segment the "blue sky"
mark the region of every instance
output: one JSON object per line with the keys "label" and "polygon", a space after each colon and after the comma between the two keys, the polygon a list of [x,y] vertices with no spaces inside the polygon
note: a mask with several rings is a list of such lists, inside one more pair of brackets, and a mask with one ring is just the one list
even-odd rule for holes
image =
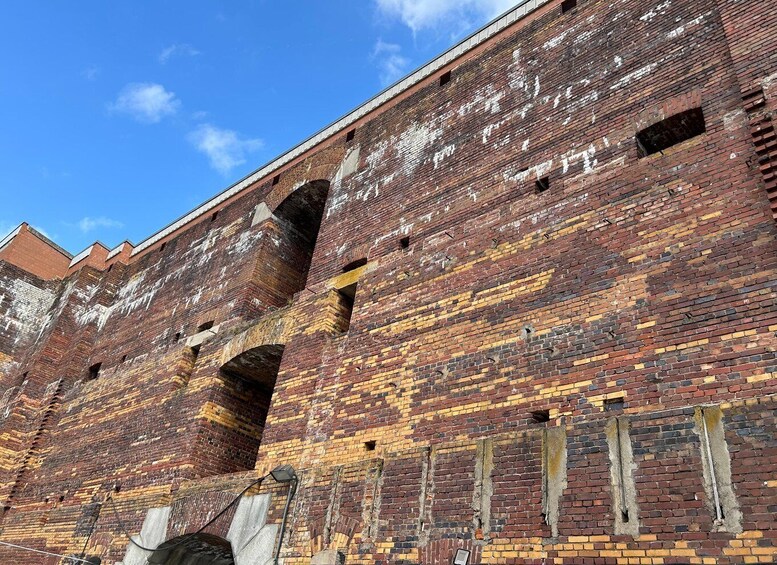
{"label": "blue sky", "polygon": [[196,0],[40,2],[29,0],[10,0],[3,3],[0,42],[0,237],[25,220],[75,254],[98,239],[110,247],[126,239],[138,242],[344,114],[512,6],[514,0],[306,0],[204,1]]}

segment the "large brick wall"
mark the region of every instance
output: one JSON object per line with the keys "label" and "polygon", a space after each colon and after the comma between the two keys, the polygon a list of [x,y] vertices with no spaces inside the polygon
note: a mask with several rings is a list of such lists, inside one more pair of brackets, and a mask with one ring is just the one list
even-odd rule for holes
{"label": "large brick wall", "polygon": [[[777,225],[773,219],[772,114],[777,108],[774,14],[769,2],[725,0],[581,0],[568,12],[555,0],[544,3],[448,66],[452,79],[442,86],[436,74],[359,120],[352,140],[336,135],[150,246],[77,264],[62,280],[44,281],[10,263],[0,262],[0,383],[0,496],[4,501],[0,541],[58,554],[97,555],[106,563],[119,563],[151,508],[172,509],[163,540],[196,530],[255,478],[281,463],[292,464],[300,477],[280,555],[286,564],[306,564],[336,550],[350,563],[449,563],[456,548],[472,551],[470,563],[771,563],[777,560],[775,418],[777,327]],[[636,134],[700,107],[706,132],[644,157]],[[280,524],[287,488],[267,481],[256,491],[273,495],[267,523]],[[0,545],[0,562],[59,563],[57,558]],[[207,531],[224,538],[236,511],[231,511]]]}

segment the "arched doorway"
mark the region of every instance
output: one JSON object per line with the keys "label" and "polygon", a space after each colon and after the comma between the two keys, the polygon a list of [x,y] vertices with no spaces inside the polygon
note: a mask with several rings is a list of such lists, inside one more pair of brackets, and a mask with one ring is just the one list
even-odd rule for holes
{"label": "arched doorway", "polygon": [[148,564],[161,565],[234,565],[235,561],[230,542],[218,536],[204,533],[188,534],[174,538],[160,545],[148,559]]}

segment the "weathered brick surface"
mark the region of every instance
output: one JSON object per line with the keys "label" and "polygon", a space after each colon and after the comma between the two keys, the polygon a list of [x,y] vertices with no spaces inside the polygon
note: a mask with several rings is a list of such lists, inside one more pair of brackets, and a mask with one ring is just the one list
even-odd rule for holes
{"label": "weathered brick surface", "polygon": [[[775,417],[777,326],[777,232],[768,195],[774,194],[772,114],[777,107],[774,12],[769,2],[724,0],[580,0],[577,8],[562,15],[558,1],[551,1],[451,65],[452,80],[443,86],[431,78],[360,121],[353,140],[333,138],[145,250],[86,261],[62,280],[44,281],[9,262],[0,262],[0,408],[0,494],[5,502],[0,540],[57,553],[101,555],[105,564],[122,560],[127,542],[116,514],[131,534],[139,532],[148,508],[173,506],[168,538],[196,530],[255,478],[281,463],[293,464],[301,478],[281,553],[287,564],[306,563],[324,548],[340,550],[348,563],[449,563],[457,547],[472,551],[471,563],[771,563],[777,555]],[[731,483],[742,520],[717,520],[704,475],[709,458],[695,414],[699,406],[720,405]],[[628,422],[636,535],[616,535],[610,418]],[[701,106],[707,133],[641,159],[634,135],[669,116]],[[566,472],[543,473],[543,430],[564,429]],[[287,488],[267,480],[258,491],[273,494],[268,522],[280,524]],[[542,506],[549,479],[560,492],[557,523],[548,525]],[[40,556],[0,546],[0,562],[57,563]],[[208,531],[224,536],[231,514]],[[550,189],[537,192],[534,181],[546,176]],[[352,313],[348,293],[357,282]]]}

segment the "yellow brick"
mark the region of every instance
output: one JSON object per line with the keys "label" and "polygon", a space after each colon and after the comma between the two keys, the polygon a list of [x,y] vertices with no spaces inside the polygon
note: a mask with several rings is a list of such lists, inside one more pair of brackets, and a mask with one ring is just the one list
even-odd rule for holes
{"label": "yellow brick", "polygon": [[656,325],[656,321],[652,320],[647,322],[641,323],[636,326],[637,329],[642,329],[652,327]]}

